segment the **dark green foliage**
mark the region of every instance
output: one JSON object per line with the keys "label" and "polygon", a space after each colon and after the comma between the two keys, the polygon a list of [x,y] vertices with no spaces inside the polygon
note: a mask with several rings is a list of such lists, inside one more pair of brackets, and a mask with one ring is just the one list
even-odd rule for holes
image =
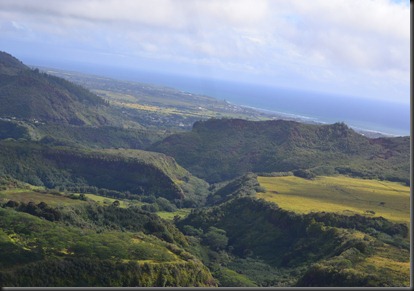
{"label": "dark green foliage", "polygon": [[81,228],[86,228],[95,230],[101,232],[107,230],[142,232],[146,234],[151,234],[159,238],[168,242],[183,246],[187,245],[185,237],[170,223],[166,221],[162,221],[157,215],[144,211],[137,207],[127,208],[120,208],[113,204],[108,207],[104,207],[91,203],[82,206],[53,208],[41,201],[38,205],[32,202],[26,203],[9,200],[2,208],[12,208],[18,211],[27,213],[39,217],[43,218],[49,221],[63,221],[68,225],[72,225]]}
{"label": "dark green foliage", "polygon": [[[377,284],[373,285],[367,284],[372,278],[367,277],[366,274],[347,268],[342,270],[319,264],[315,264],[310,268],[297,284],[297,286],[302,287],[317,287],[358,287],[362,286],[369,287],[379,286]],[[342,265],[347,265],[346,260]]]}
{"label": "dark green foliage", "polygon": [[152,204],[145,204],[141,206],[141,208],[142,210],[154,213],[160,211],[158,204],[154,203],[150,203]]}
{"label": "dark green foliage", "polygon": [[27,67],[22,65],[17,61],[10,61],[10,57],[5,57],[4,53],[0,53],[0,115],[5,117],[29,120],[37,120],[43,122],[50,122],[81,125],[86,124],[102,125],[108,123],[108,116],[99,112],[99,107],[103,107],[107,106],[106,102],[101,98],[87,90],[79,86],[73,84],[63,79],[42,73],[37,70],[31,70]]}
{"label": "dark green foliage", "polygon": [[196,122],[191,132],[182,133],[169,136],[162,141],[154,144],[151,149],[172,156],[182,165],[195,175],[211,182],[225,181],[250,172],[286,172],[296,170],[311,170],[308,175],[313,176],[312,172],[321,174],[347,173],[351,175],[368,178],[377,178],[395,181],[409,181],[409,137],[369,139],[355,132],[342,123],[337,123],[330,125],[317,125],[305,124],[292,121],[277,120],[256,122],[237,119],[212,119],[207,121]]}
{"label": "dark green foliage", "polygon": [[[256,284],[261,287],[285,287],[294,286],[297,281],[297,274],[303,273],[304,267],[288,268],[277,268],[270,265],[261,260],[249,257],[247,258],[241,258],[237,257],[234,260],[227,264],[227,268],[235,271],[236,273],[241,274],[248,278]],[[221,279],[219,283],[222,283]]]}
{"label": "dark green foliage", "polygon": [[[44,202],[35,205],[9,202],[5,208],[0,208],[0,244],[2,251],[0,255],[0,286],[18,286],[22,287],[37,286],[112,286],[214,286],[215,283],[207,268],[181,248],[188,245],[183,235],[171,224],[162,220],[157,216],[135,208],[123,209],[114,206],[102,207],[92,204],[87,204],[73,208],[63,207],[55,210],[61,214],[61,222],[43,220],[41,211],[49,208]],[[138,264],[138,260],[153,260],[159,263]],[[16,207],[17,211],[8,206]],[[139,242],[133,242],[137,237]]]}
{"label": "dark green foliage", "polygon": [[5,121],[0,119],[0,139],[4,139],[9,138],[18,139],[20,138],[27,139],[31,138],[27,128],[20,125],[14,122],[10,121]]}
{"label": "dark green foliage", "polygon": [[20,61],[11,55],[5,52],[1,51],[0,52],[0,71],[3,72],[8,75],[13,75],[18,73],[22,71],[29,70],[29,68]]}
{"label": "dark green foliage", "polygon": [[354,266],[363,256],[363,252],[358,248],[352,247],[339,255],[324,261],[313,264],[298,281],[294,286],[301,287],[362,287],[403,287],[404,285],[401,280],[402,279],[395,276],[389,268],[378,268],[372,265],[361,270],[355,269]]}
{"label": "dark green foliage", "polygon": [[189,262],[184,264],[167,263],[159,264],[141,264],[132,261],[125,263],[121,261],[107,260],[102,260],[91,258],[70,258],[62,260],[46,260],[17,268],[11,272],[4,271],[0,272],[0,282],[1,286],[16,287],[88,287],[92,286],[101,287],[191,287],[214,286],[216,285],[208,271],[202,264]]}
{"label": "dark green foliage", "polygon": [[207,245],[214,250],[218,250],[225,249],[228,243],[228,237],[226,236],[226,232],[225,230],[214,227],[210,227],[207,231],[203,236],[203,243]]}
{"label": "dark green foliage", "polygon": [[192,236],[196,236],[200,237],[203,233],[204,232],[200,229],[197,229],[190,225],[185,225],[182,227],[182,231],[185,235]]}
{"label": "dark green foliage", "polygon": [[[406,262],[410,247],[407,225],[392,223],[386,219],[323,213],[301,215],[281,209],[276,205],[255,198],[256,192],[264,191],[252,172],[260,172],[270,176],[291,175],[311,179],[317,175],[345,174],[359,177],[404,182],[409,186],[409,137],[369,139],[356,133],[344,124],[312,125],[280,120],[253,122],[237,119],[216,119],[196,122],[191,132],[171,135],[160,142],[168,133],[165,129],[186,129],[196,117],[147,112],[113,106],[88,90],[64,80],[30,69],[8,54],[0,52],[0,190],[18,188],[33,191],[25,182],[47,187],[35,193],[52,193],[70,201],[73,206],[52,207],[44,202],[38,203],[1,199],[0,216],[0,286],[109,286],[113,287],[140,286],[231,286],[235,287],[278,286],[397,286],[404,285],[386,267],[378,271],[373,265],[362,270],[356,264],[377,251],[376,247],[385,248],[395,246],[399,262]],[[136,85],[137,95],[166,94],[170,97],[168,105],[197,107],[214,102],[210,98],[163,88],[153,88]],[[85,192],[118,199],[136,199],[148,203],[140,207],[121,208],[118,200],[103,207],[86,198]],[[201,207],[206,203],[212,207],[194,209],[187,218],[174,217],[174,224],[150,212],[163,211],[176,211],[178,207]],[[217,184],[209,186],[206,182],[191,175],[172,158],[161,154],[121,148],[150,149],[171,155],[195,174]],[[154,95],[145,99],[158,107],[165,100]],[[116,89],[125,94],[135,85],[125,84]],[[158,127],[150,132],[139,124]],[[354,229],[366,233],[365,238],[356,235]],[[99,86],[108,86],[106,80]]]}
{"label": "dark green foliage", "polygon": [[[361,216],[346,216],[317,213],[302,215],[286,211],[271,203],[249,197],[243,197],[230,200],[217,206],[192,211],[189,216],[177,223],[180,229],[193,235],[204,237],[206,236],[193,231],[199,228],[207,232],[213,227],[225,230],[228,240],[228,244],[226,248],[231,255],[237,258],[225,265],[232,270],[239,270],[250,279],[255,278],[256,285],[265,286],[292,286],[303,276],[298,286],[344,286],[352,280],[352,286],[383,286],[379,281],[371,280],[371,276],[378,276],[378,274],[361,273],[349,271],[340,285],[335,285],[336,279],[334,273],[325,272],[326,279],[311,281],[306,280],[312,273],[313,267],[307,271],[312,264],[318,262],[330,262],[335,258],[340,261],[343,255],[345,259],[339,265],[348,264],[350,268],[361,259],[372,254],[374,247],[373,241],[356,238],[350,235],[355,228],[369,233],[373,230],[378,234],[372,234],[387,243],[393,242],[397,244],[398,238],[407,234],[407,228],[403,225],[392,223],[382,218],[368,218]],[[253,271],[256,267],[264,269],[267,264],[271,268],[278,268],[279,271],[260,276]],[[210,253],[210,265],[215,257]],[[390,237],[387,233],[393,233],[395,237]],[[333,282],[329,285],[326,280]],[[220,274],[215,275],[220,278]]]}
{"label": "dark green foliage", "polygon": [[18,211],[25,212],[35,216],[41,217],[47,219],[45,220],[53,221],[57,221],[61,219],[61,213],[55,209],[48,206],[45,202],[41,202],[37,205],[33,202],[25,203],[21,202],[21,203],[11,200],[9,200],[3,207],[15,208]]}
{"label": "dark green foliage", "polygon": [[253,196],[259,191],[263,190],[257,180],[257,174],[249,173],[245,175],[235,179],[229,182],[215,191],[211,195],[207,197],[207,203],[210,205],[220,204],[229,200],[236,197]]}
{"label": "dark green foliage", "polygon": [[158,205],[159,209],[159,211],[162,211],[173,212],[177,210],[177,207],[168,200],[162,197],[158,197],[157,199],[156,197],[156,204]]}
{"label": "dark green foliage", "polygon": [[36,126],[37,135],[41,136],[41,142],[45,144],[56,145],[81,146],[95,148],[121,148],[144,149],[153,143],[166,136],[165,134],[158,131],[144,129],[126,128],[111,126],[102,126],[98,127],[88,126],[81,126],[58,124],[47,124]]}
{"label": "dark green foliage", "polygon": [[249,278],[230,269],[226,268],[220,268],[215,274],[215,275],[219,281],[220,282],[219,287],[257,287],[257,284],[253,281],[249,279]]}
{"label": "dark green foliage", "polygon": [[[189,216],[178,223],[179,228],[185,225],[190,225],[196,228],[201,228],[205,232],[212,226],[225,230],[226,234],[229,239],[228,243],[233,249],[233,253],[240,257],[253,256],[258,256],[270,264],[279,266],[290,264],[290,259],[286,259],[290,249],[295,245],[295,243],[306,236],[306,242],[317,248],[321,248],[321,250],[314,249],[320,259],[327,254],[327,250],[336,246],[332,242],[334,234],[327,232],[321,236],[322,232],[308,237],[306,231],[311,219],[282,210],[271,204],[248,197],[235,199],[221,205],[204,210],[194,210]],[[307,260],[306,256],[311,254],[305,249],[299,249],[295,251],[295,258],[299,264],[302,258],[302,262]]]}
{"label": "dark green foliage", "polygon": [[312,179],[316,177],[316,175],[310,171],[309,170],[305,170],[299,169],[293,171],[293,175],[299,177],[307,179]]}
{"label": "dark green foliage", "polygon": [[[31,142],[0,141],[0,174],[11,176],[19,180],[36,185],[41,185],[50,188],[62,187],[74,191],[82,192],[80,188],[86,187],[86,191],[91,191],[118,199],[127,197],[120,192],[129,192],[130,196],[145,195],[161,196],[171,201],[183,202],[190,201],[197,206],[203,203],[208,193],[207,189],[208,184],[194,177],[175,163],[173,159],[164,155],[160,154],[134,150],[89,150],[61,147],[53,147]],[[164,203],[163,207],[173,210],[174,206],[168,206]],[[177,180],[182,182],[177,184]]]}
{"label": "dark green foliage", "polygon": [[403,237],[408,237],[408,228],[406,224],[398,223],[394,223],[382,217],[368,217],[361,215],[356,214],[351,216],[343,215],[327,212],[319,212],[317,213],[312,213],[308,215],[317,221],[323,223],[324,225],[338,227],[342,228],[357,229],[366,233],[375,234],[375,232],[381,232],[390,235],[397,235]]}

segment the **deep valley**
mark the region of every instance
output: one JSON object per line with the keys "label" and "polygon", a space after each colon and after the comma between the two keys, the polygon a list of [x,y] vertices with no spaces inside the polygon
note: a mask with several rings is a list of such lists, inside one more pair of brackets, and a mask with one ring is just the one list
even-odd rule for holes
{"label": "deep valley", "polygon": [[0,51],[0,287],[410,287],[410,217],[410,136],[392,137],[362,134],[342,122],[331,124],[308,123],[235,105],[210,97],[144,83],[137,83],[43,68],[30,68],[9,54]]}

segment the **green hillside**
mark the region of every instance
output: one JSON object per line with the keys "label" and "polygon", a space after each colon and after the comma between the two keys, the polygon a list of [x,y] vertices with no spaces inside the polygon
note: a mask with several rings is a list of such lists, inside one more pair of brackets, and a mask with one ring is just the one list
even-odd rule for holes
{"label": "green hillside", "polygon": [[10,76],[19,74],[20,73],[29,69],[29,68],[20,61],[11,55],[5,52],[0,51],[0,72],[5,75],[10,75]]}
{"label": "green hillside", "polygon": [[208,256],[204,261],[218,278],[221,286],[243,286],[248,280],[256,286],[285,286],[308,287],[315,286],[324,287],[333,286],[340,287],[363,286],[367,287],[408,286],[410,277],[409,266],[409,242],[402,242],[408,237],[408,228],[400,224],[395,224],[384,219],[341,216],[324,217],[317,213],[307,214],[297,214],[284,210],[273,204],[251,197],[240,197],[214,207],[194,211],[178,223],[181,230],[200,240],[202,244],[209,247]]}
{"label": "green hillside", "polygon": [[80,125],[85,124],[101,125],[109,122],[105,114],[99,113],[100,108],[106,106],[105,101],[89,91],[79,86],[73,84],[63,79],[41,73],[37,70],[32,70],[24,66],[16,60],[13,61],[10,56],[0,52],[0,97],[0,116],[4,117],[31,120],[36,120],[40,122],[51,122],[69,124],[76,124]]}
{"label": "green hillside", "polygon": [[135,150],[117,150],[113,149],[91,150],[86,150],[64,147],[52,147],[32,142],[0,141],[0,173],[31,184],[45,186],[49,188],[57,188],[81,191],[92,191],[96,193],[99,189],[104,189],[102,194],[123,197],[129,197],[150,196],[163,197],[173,202],[190,206],[203,204],[208,192],[208,184],[193,176],[175,162],[173,158],[161,154]]}
{"label": "green hillside", "polygon": [[124,110],[118,106],[110,106],[108,101],[103,99],[85,88],[58,77],[54,76],[31,69],[12,56],[4,52],[0,52],[0,138],[28,139],[37,141],[42,140],[46,143],[103,148],[131,148],[142,149],[166,136],[165,130],[154,129],[148,130],[138,122],[139,118],[126,115]]}
{"label": "green hillside", "polygon": [[135,208],[121,209],[114,206],[102,207],[84,201],[81,205],[52,208],[44,202],[37,204],[32,202],[26,203],[12,200],[0,206],[0,244],[2,251],[0,255],[0,286],[51,287],[87,287],[91,286],[112,287],[135,286],[149,287],[154,286],[215,286],[215,281],[206,267],[195,257],[184,250],[188,244],[184,236],[172,225],[162,220],[156,215]]}
{"label": "green hillside", "polygon": [[[410,287],[410,137],[368,138],[355,132],[343,123],[321,125],[282,120],[269,120],[272,116],[204,96],[169,88],[63,72],[59,74],[96,91],[91,92],[66,80],[31,69],[9,54],[0,52],[0,287],[336,287]],[[247,119],[213,119],[222,116]]]}
{"label": "green hillside", "polygon": [[409,183],[409,148],[409,137],[387,138],[370,139],[355,132],[344,124],[340,123],[329,125],[314,125],[282,120],[262,121],[249,121],[237,119],[212,119],[195,123],[191,132],[179,133],[168,137],[150,147],[151,150],[161,152],[174,157],[178,163],[185,167],[195,175],[210,182],[224,181],[244,174],[251,171],[256,172],[284,172],[298,170],[308,170],[314,175],[329,175],[337,173],[347,174],[359,177],[384,179]]}
{"label": "green hillside", "polygon": [[336,176],[328,177],[324,176],[318,177],[312,180],[291,176],[284,177],[258,177],[261,186],[265,189],[265,193],[258,193],[257,197],[276,203],[282,208],[299,213],[322,212],[326,212],[339,213],[347,215],[352,215],[357,214],[372,217],[382,217],[395,222],[410,223],[410,187],[395,182],[361,179],[342,176]]}

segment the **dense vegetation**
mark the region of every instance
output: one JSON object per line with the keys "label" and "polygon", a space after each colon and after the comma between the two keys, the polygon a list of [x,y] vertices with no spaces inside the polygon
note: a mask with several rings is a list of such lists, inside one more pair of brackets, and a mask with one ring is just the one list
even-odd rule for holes
{"label": "dense vegetation", "polygon": [[[407,190],[409,183],[409,137],[370,139],[356,133],[342,123],[327,125],[304,124],[292,121],[270,120],[262,114],[207,97],[167,88],[72,74],[67,75],[94,90],[101,97],[68,81],[29,68],[7,53],[0,52],[0,286],[32,287],[97,286],[119,287],[194,286],[256,287],[325,286],[409,286],[410,257],[409,216]],[[238,119],[214,119],[196,122],[191,132],[182,132],[196,120],[222,115],[268,121],[255,122]],[[398,183],[368,179],[390,180]]]}
{"label": "dense vegetation", "polygon": [[2,52],[0,54],[0,115],[4,117],[15,118],[30,120],[36,120],[42,122],[50,121],[60,123],[81,125],[86,124],[101,125],[109,123],[107,115],[98,112],[106,106],[106,102],[101,98],[82,87],[73,84],[63,79],[42,73],[37,70],[33,70],[23,65],[16,59]]}
{"label": "dense vegetation", "polygon": [[298,170],[308,170],[315,175],[331,175],[337,173],[347,174],[358,177],[384,179],[409,183],[409,169],[410,141],[409,137],[387,138],[370,139],[355,132],[342,123],[338,123],[331,125],[314,125],[282,120],[266,121],[249,121],[237,119],[212,119],[207,121],[201,121],[194,124],[192,131],[169,136],[162,141],[155,144],[149,149],[171,155],[182,165],[195,175],[206,180],[211,183],[228,180],[249,172],[284,172]]}
{"label": "dense vegetation", "polygon": [[137,209],[120,209],[115,206],[103,208],[86,202],[83,206],[74,208],[62,207],[52,210],[60,215],[57,220],[40,218],[53,209],[43,202],[36,205],[24,205],[15,201],[9,202],[0,207],[0,242],[2,251],[0,255],[0,286],[7,286],[205,286],[215,285],[215,283],[208,270],[193,256],[182,248],[188,244],[184,236],[172,225],[162,220],[156,215]]}
{"label": "dense vegetation", "polygon": [[[276,205],[249,197],[241,197],[211,208],[193,211],[187,218],[180,221],[178,225],[182,230],[196,237],[201,237],[202,243],[208,244],[218,255],[210,254],[209,260],[205,260],[207,265],[221,276],[238,276],[259,286],[401,286],[408,283],[409,245],[396,243],[409,234],[405,225],[398,225],[384,220],[359,216],[347,217],[314,214],[300,215],[280,209]],[[389,260],[389,265],[402,263],[407,266],[401,274],[400,269],[387,268],[385,278],[374,265],[367,269],[359,267],[378,257],[384,260]],[[204,237],[211,232],[211,228],[220,229],[228,239],[217,248],[217,243],[208,242]],[[383,254],[382,247],[401,255],[390,258]],[[255,268],[262,269],[262,277],[254,272]],[[229,258],[221,262],[217,256]],[[374,227],[375,237],[371,234]],[[234,273],[227,271],[232,269]],[[241,286],[236,284],[230,286]],[[270,270],[280,270],[275,272]]]}
{"label": "dense vegetation", "polygon": [[45,186],[49,188],[57,188],[83,192],[98,193],[119,198],[133,198],[139,196],[159,196],[164,197],[180,206],[193,206],[203,204],[208,192],[208,184],[192,175],[175,163],[172,158],[161,154],[135,150],[85,150],[63,147],[52,147],[33,142],[15,141],[0,141],[0,173],[34,185]]}
{"label": "dense vegetation", "polygon": [[60,77],[85,87],[105,99],[109,101],[113,108],[120,108],[124,119],[131,119],[148,128],[173,130],[178,131],[189,130],[195,121],[218,117],[227,116],[235,118],[240,118],[252,120],[262,120],[277,117],[276,115],[233,104],[207,96],[193,93],[185,92],[172,88],[162,86],[136,82],[117,80],[101,76],[86,75],[81,73],[60,71],[56,69],[41,68],[48,73]]}

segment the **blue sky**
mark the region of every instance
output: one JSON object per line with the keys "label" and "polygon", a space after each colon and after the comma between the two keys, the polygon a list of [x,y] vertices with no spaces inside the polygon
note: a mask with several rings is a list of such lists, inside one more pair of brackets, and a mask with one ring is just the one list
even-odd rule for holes
{"label": "blue sky", "polygon": [[373,98],[386,99],[409,104],[410,100],[410,3],[406,1],[372,0],[199,0],[153,0],[149,1],[121,0],[1,0],[0,5],[0,50],[7,51],[26,63],[38,65],[86,63],[92,65],[154,71],[239,81]]}

